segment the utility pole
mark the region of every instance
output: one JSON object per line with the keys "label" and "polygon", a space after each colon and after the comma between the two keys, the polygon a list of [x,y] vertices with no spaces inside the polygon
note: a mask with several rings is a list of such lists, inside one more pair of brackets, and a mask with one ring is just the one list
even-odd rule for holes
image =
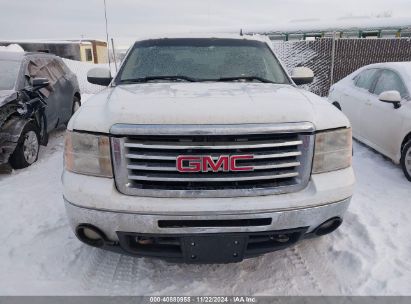
{"label": "utility pole", "polygon": [[116,71],[116,74],[118,70],[116,57],[115,48],[114,41],[112,37],[111,39],[112,51],[113,55],[113,59]]}
{"label": "utility pole", "polygon": [[109,41],[108,26],[107,15],[107,11],[106,0],[102,0],[104,1],[104,5],[105,21],[106,39],[107,47],[107,51],[108,61],[110,70],[111,72],[111,65],[110,54]]}

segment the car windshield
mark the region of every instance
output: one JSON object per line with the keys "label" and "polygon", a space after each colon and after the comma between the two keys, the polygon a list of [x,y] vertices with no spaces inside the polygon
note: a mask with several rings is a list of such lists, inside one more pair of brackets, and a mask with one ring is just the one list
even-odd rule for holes
{"label": "car windshield", "polygon": [[254,40],[238,39],[200,39],[168,39],[148,40],[136,43],[127,58],[116,79],[116,83],[126,83],[156,81],[252,81],[278,83],[283,84],[290,83],[288,78],[278,61],[266,43]]}
{"label": "car windshield", "polygon": [[0,60],[0,90],[9,90],[14,89],[17,78],[20,66],[20,62],[18,61],[14,61]]}

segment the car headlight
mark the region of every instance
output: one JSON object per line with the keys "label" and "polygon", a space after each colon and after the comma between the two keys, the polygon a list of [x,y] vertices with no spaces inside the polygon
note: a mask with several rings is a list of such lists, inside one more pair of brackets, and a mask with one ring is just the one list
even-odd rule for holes
{"label": "car headlight", "polygon": [[316,134],[313,166],[312,173],[314,174],[327,172],[346,168],[352,165],[352,136],[351,127],[346,129],[341,129],[337,130],[320,132]]}
{"label": "car headlight", "polygon": [[64,157],[65,169],[72,172],[81,174],[105,177],[113,177],[110,150],[110,141],[108,136],[90,134],[67,131],[65,138],[65,148]]}

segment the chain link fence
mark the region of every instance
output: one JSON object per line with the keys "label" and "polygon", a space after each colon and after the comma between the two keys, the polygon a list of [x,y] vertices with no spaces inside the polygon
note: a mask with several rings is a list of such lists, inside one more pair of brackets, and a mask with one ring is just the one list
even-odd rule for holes
{"label": "chain link fence", "polygon": [[312,41],[273,41],[273,46],[276,53],[279,58],[284,64],[289,72],[294,68],[300,66],[305,66],[310,68],[314,71],[315,77],[313,83],[303,86],[310,91],[321,96],[327,96],[331,85],[336,82],[345,77],[359,68],[369,64],[381,62],[404,61],[411,61],[411,41],[409,38],[353,39],[343,39],[324,38]]}

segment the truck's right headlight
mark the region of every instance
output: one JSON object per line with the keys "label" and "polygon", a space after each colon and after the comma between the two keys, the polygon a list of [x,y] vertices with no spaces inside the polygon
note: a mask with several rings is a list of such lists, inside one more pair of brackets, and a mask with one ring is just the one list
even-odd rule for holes
{"label": "truck's right headlight", "polygon": [[313,167],[312,172],[313,174],[326,172],[343,169],[351,166],[352,160],[352,135],[351,128],[320,132],[316,134]]}
{"label": "truck's right headlight", "polygon": [[108,136],[67,131],[65,139],[65,148],[64,157],[65,169],[74,173],[105,177],[113,177],[110,150],[110,142]]}

